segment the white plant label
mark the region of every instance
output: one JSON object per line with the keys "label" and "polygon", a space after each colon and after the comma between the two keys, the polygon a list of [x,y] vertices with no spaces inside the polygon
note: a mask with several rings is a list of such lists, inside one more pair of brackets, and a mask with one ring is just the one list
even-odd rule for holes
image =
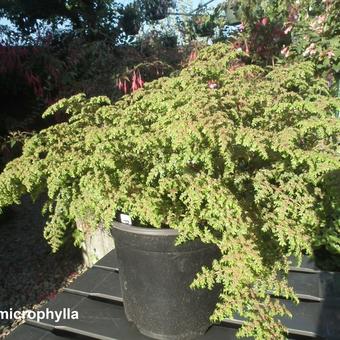
{"label": "white plant label", "polygon": [[120,214],[120,219],[121,223],[128,224],[128,225],[132,225],[132,221],[130,216],[125,214]]}

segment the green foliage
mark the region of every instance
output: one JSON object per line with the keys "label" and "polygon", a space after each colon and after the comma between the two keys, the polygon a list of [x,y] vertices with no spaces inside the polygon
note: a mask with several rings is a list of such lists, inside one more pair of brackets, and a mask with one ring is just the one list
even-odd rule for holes
{"label": "green foliage", "polygon": [[109,0],[18,0],[0,0],[0,15],[5,17],[12,21],[23,34],[29,34],[36,31],[41,21],[45,24],[50,24],[54,27],[69,21],[74,29],[81,29],[91,35],[97,31],[109,31],[114,32],[115,20],[117,16],[117,10],[118,6],[115,1]]}
{"label": "green foliage", "polygon": [[331,76],[340,73],[340,42],[339,38],[340,30],[340,0],[330,0],[324,1],[308,0],[308,7],[304,7],[300,6],[295,9],[300,17],[305,19],[292,24],[292,44],[290,50],[292,57],[303,59],[313,60],[317,65],[318,71],[325,74],[332,81]]}
{"label": "green foliage", "polygon": [[175,1],[171,0],[136,0],[135,3],[139,8],[141,8],[144,14],[145,19],[150,22],[161,20],[168,16],[168,12],[170,8],[174,8],[175,6]]}
{"label": "green foliage", "polygon": [[292,61],[303,60],[313,61],[316,65],[318,73],[329,79],[330,83],[334,81],[334,76],[340,72],[340,44],[339,40],[340,26],[340,0],[304,0],[300,1],[292,0],[277,0],[273,1],[263,0],[226,0],[227,4],[234,6],[235,12],[242,22],[244,29],[242,37],[246,43],[245,50],[249,51],[252,58],[258,62],[260,59],[271,62],[270,57],[281,58]]}
{"label": "green foliage", "polygon": [[[101,222],[109,229],[117,210],[123,211],[140,220],[142,224],[158,228],[168,226],[179,231],[178,243],[198,238],[204,242],[216,244],[221,251],[221,257],[216,259],[211,268],[203,268],[192,284],[192,288],[222,286],[220,300],[212,317],[215,321],[238,314],[246,318],[246,323],[239,332],[239,336],[252,336],[259,340],[284,338],[284,328],[275,317],[289,313],[277,300],[268,296],[283,296],[297,301],[294,292],[287,286],[286,275],[291,254],[299,259],[302,253],[311,254],[313,247],[324,246],[336,253],[340,253],[340,221],[339,172],[340,158],[337,141],[340,130],[340,121],[333,117],[339,105],[339,101],[331,97],[326,82],[314,77],[315,67],[311,62],[305,62],[265,69],[258,66],[244,64],[242,52],[232,51],[229,45],[217,44],[200,51],[198,58],[174,77],[158,79],[112,105],[107,97],[88,98],[81,94],[60,101],[49,108],[44,115],[48,116],[63,110],[69,116],[68,121],[44,130],[27,140],[21,157],[9,163],[0,176],[0,207],[20,202],[20,198],[26,191],[35,195],[47,191],[49,199],[46,209],[50,217],[45,229],[45,236],[55,252],[60,247],[67,228],[74,228],[75,220],[85,220],[94,226]],[[78,232],[74,232],[77,241],[82,240]],[[211,80],[217,85],[210,88]]]}
{"label": "green foliage", "polygon": [[14,148],[17,145],[22,145],[28,137],[32,135],[31,133],[16,131],[17,132],[12,132],[6,137],[0,137],[0,151],[1,151],[8,147],[10,148]]}
{"label": "green foliage", "polygon": [[65,29],[65,26],[71,26],[73,31],[86,37],[89,41],[98,40],[109,37],[112,41],[116,41],[123,31],[128,35],[133,35],[138,33],[140,27],[143,22],[153,22],[165,18],[168,14],[169,8],[175,7],[174,1],[170,0],[135,0],[129,4],[125,4],[121,2],[113,0],[0,0],[0,17],[6,17],[18,29],[24,38],[33,33],[40,35],[42,30],[48,26],[55,32],[60,28]]}
{"label": "green foliage", "polygon": [[141,14],[136,7],[132,4],[126,6],[122,12],[122,17],[120,21],[120,23],[125,33],[129,35],[135,35],[139,32],[141,24]]}

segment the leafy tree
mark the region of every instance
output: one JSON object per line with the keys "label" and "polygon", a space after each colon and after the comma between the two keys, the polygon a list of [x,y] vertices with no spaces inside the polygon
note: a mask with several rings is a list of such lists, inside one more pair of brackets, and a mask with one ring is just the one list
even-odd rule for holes
{"label": "leafy tree", "polygon": [[107,21],[111,19],[113,14],[116,10],[117,6],[114,1],[108,0],[13,0],[0,0],[0,14],[9,19],[24,33],[30,33],[35,30],[35,26],[39,20],[56,25],[58,23],[62,23],[69,19],[74,29],[86,28],[92,30],[98,29],[108,24]]}
{"label": "leafy tree", "polygon": [[[50,24],[55,28],[59,24],[63,24],[66,22],[71,22],[73,30],[80,30],[85,31],[89,35],[93,35],[93,32],[102,31],[111,33],[120,28],[130,27],[144,21],[156,21],[165,18],[168,14],[168,9],[175,6],[174,1],[168,0],[152,0],[142,1],[136,0],[132,4],[125,6],[113,0],[0,0],[0,16],[6,17],[19,28],[22,33],[29,34],[37,30],[40,21],[43,25]],[[118,19],[125,15],[122,26]]]}

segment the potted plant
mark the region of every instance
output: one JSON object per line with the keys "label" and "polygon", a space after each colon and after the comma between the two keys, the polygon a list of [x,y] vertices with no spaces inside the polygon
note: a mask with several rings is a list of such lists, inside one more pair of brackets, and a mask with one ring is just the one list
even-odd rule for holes
{"label": "potted plant", "polygon": [[[263,339],[283,339],[285,328],[276,318],[290,312],[272,296],[282,296],[298,301],[286,279],[290,257],[311,254],[316,247],[324,247],[334,253],[339,253],[339,170],[340,158],[337,141],[340,123],[334,116],[340,101],[330,96],[327,83],[315,76],[315,67],[310,61],[265,68],[245,64],[243,52],[237,51],[230,45],[219,43],[201,50],[197,58],[176,76],[158,79],[113,104],[105,97],[88,98],[81,94],[60,101],[45,111],[45,117],[63,109],[69,116],[69,121],[47,128],[25,141],[22,156],[9,163],[0,176],[0,208],[18,202],[26,191],[35,195],[46,190],[50,199],[45,209],[51,214],[45,229],[45,236],[54,251],[60,247],[67,228],[73,228],[76,240],[82,237],[75,228],[74,221],[80,220],[94,226],[101,224],[110,229],[118,210],[128,214],[134,227],[120,224],[113,229],[119,258],[123,293],[141,278],[134,277],[130,282],[132,260],[145,268],[166,270],[170,261],[159,249],[171,254],[178,250],[178,274],[172,275],[174,284],[181,278],[180,272],[193,268],[191,274],[201,265],[205,265],[196,275],[189,287],[210,289],[213,301],[218,290],[219,300],[210,320],[214,322],[238,314],[247,320],[238,335]],[[151,315],[150,324],[155,321],[148,301],[145,297],[136,310],[126,309],[127,317],[138,324],[143,315]],[[212,252],[213,262],[194,262],[189,254],[201,247]],[[168,292],[161,289],[164,282],[158,274],[160,291],[150,299],[167,301]],[[151,227],[164,232],[157,245],[149,239]],[[154,254],[149,264],[146,259],[147,251]],[[156,331],[147,330],[148,334],[159,336],[157,324]],[[171,309],[165,308],[160,311],[165,317]],[[186,301],[187,295],[183,291],[177,293]],[[123,254],[132,246],[131,257]],[[179,248],[172,247],[175,239]],[[189,258],[181,258],[187,251]],[[164,339],[172,335],[164,333]]]}
{"label": "potted plant", "polygon": [[184,340],[195,339],[206,332],[210,325],[209,317],[213,312],[218,300],[219,290],[217,286],[214,290],[191,290],[190,286],[197,272],[204,266],[211,266],[213,260],[220,256],[217,246],[204,244],[198,240],[177,246],[175,245],[178,233],[175,229],[164,228],[158,229],[130,225],[114,222],[112,232],[116,245],[117,258],[120,270],[119,277],[123,294],[124,308],[127,318],[135,324],[141,333],[152,338],[168,340],[173,339]]}

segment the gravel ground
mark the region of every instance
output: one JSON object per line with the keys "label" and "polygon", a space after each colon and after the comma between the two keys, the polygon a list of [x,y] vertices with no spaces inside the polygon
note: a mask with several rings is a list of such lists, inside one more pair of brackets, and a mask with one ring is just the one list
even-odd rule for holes
{"label": "gravel ground", "polygon": [[[44,218],[40,215],[42,200],[33,204],[29,198],[25,197],[21,206],[12,207],[0,217],[0,311],[19,310],[36,309],[54,297],[59,290],[74,280],[84,269],[80,250],[75,248],[71,245],[66,246],[56,254],[51,253],[51,249],[43,237]],[[21,321],[0,320],[0,339],[2,339],[12,331]]]}

